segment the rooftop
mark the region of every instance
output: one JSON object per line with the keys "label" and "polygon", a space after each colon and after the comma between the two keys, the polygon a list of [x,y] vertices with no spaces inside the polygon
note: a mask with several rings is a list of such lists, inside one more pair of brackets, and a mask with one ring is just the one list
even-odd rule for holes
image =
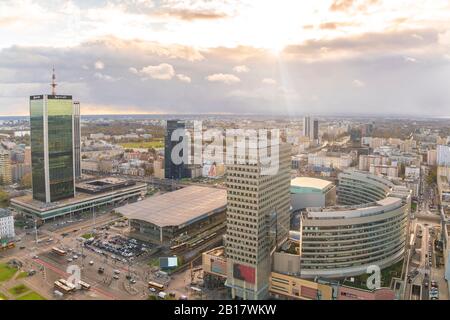
{"label": "rooftop", "polygon": [[118,208],[115,210],[130,219],[141,220],[151,223],[160,227],[173,226],[177,226],[181,227],[204,217],[226,209],[227,201],[227,190],[221,189],[198,186],[189,186],[182,189],[164,194],[148,198],[144,200]]}
{"label": "rooftop", "polygon": [[11,215],[11,212],[10,211],[6,209],[0,208],[0,218],[2,218],[7,217]]}
{"label": "rooftop", "polygon": [[333,185],[333,183],[329,181],[321,179],[308,177],[298,177],[291,180],[291,187],[304,188],[308,188],[317,189],[322,191]]}
{"label": "rooftop", "polygon": [[74,197],[60,200],[56,202],[48,203],[43,202],[33,199],[32,193],[29,193],[23,196],[12,198],[11,201],[12,203],[16,203],[22,206],[25,206],[41,212],[46,212],[46,211],[64,207],[70,205],[76,204],[82,202],[92,200],[103,197],[106,195],[114,194],[118,192],[123,192],[135,187],[141,188],[147,185],[144,183],[134,183],[133,185],[125,186],[111,190],[104,190],[103,192],[91,193],[83,192],[78,189]]}

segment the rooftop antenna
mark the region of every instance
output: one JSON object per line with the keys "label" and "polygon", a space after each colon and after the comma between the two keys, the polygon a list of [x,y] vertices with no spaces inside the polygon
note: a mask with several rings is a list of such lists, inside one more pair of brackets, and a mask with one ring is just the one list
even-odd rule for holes
{"label": "rooftop antenna", "polygon": [[56,95],[56,91],[55,90],[57,85],[55,81],[56,79],[55,72],[55,68],[53,67],[52,77],[52,81],[51,85],[52,89],[52,95]]}

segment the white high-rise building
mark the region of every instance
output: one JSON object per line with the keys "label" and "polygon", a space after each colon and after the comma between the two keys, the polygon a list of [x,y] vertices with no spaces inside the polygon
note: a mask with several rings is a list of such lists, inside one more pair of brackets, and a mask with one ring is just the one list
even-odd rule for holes
{"label": "white high-rise building", "polygon": [[14,219],[12,215],[9,210],[4,209],[0,209],[0,239],[4,239],[13,238],[15,237],[14,223]]}
{"label": "white high-rise building", "polygon": [[0,184],[2,184],[7,185],[12,183],[11,161],[11,156],[9,151],[4,149],[0,146]]}
{"label": "white high-rise building", "polygon": [[248,149],[253,149],[254,153],[249,150],[248,154],[258,154],[255,164],[250,162],[255,159],[249,156],[243,160],[236,156],[232,164],[227,163],[227,232],[225,242],[227,261],[227,280],[226,285],[231,288],[233,298],[237,297],[249,300],[267,299],[268,295],[272,253],[289,235],[290,216],[290,146],[283,142],[279,147],[279,166],[277,171],[273,174],[264,175],[264,162],[260,154],[265,154],[266,150],[250,144]]}

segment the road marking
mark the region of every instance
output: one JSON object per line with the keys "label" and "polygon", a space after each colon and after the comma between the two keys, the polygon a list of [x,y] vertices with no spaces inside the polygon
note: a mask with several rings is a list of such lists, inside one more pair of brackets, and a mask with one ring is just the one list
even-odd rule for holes
{"label": "road marking", "polygon": [[[66,272],[49,263],[44,261],[40,259],[35,259],[36,262],[52,270],[56,273],[66,277],[71,275]],[[98,293],[114,300],[119,300],[117,297],[98,288],[91,287],[91,291],[92,290]]]}

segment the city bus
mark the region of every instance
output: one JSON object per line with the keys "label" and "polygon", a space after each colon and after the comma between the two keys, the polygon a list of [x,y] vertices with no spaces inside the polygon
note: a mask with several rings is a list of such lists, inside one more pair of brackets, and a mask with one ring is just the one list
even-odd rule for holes
{"label": "city bus", "polygon": [[58,281],[63,285],[67,287],[72,291],[76,289],[76,286],[73,284],[63,279],[59,279]]}
{"label": "city bus", "polygon": [[80,280],[78,283],[81,287],[81,288],[85,290],[89,290],[91,287],[89,284]]}
{"label": "city bus", "polygon": [[59,281],[55,281],[54,284],[55,288],[67,294],[68,293],[72,292],[72,289],[69,287],[63,284]]}
{"label": "city bus", "polygon": [[164,289],[164,285],[151,281],[148,284],[149,288],[153,288],[157,290],[162,290]]}
{"label": "city bus", "polygon": [[67,254],[67,252],[56,247],[53,247],[52,250],[52,252],[58,254],[58,255],[63,256]]}

